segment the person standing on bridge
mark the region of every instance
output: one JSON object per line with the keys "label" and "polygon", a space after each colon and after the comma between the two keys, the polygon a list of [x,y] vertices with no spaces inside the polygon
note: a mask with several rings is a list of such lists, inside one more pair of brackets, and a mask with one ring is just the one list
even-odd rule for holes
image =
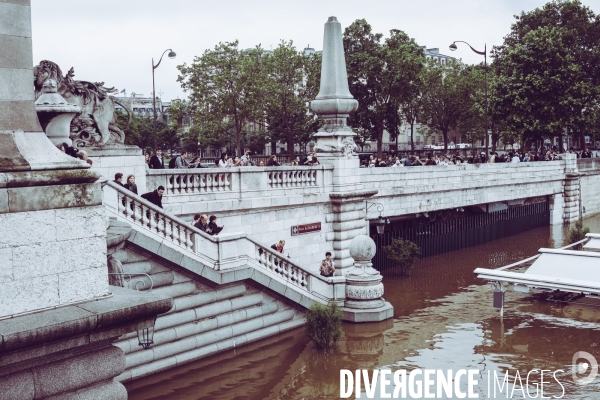
{"label": "person standing on bridge", "polygon": [[148,165],[150,169],[165,169],[163,156],[162,155],[162,149],[158,147],[155,151],[155,155],[152,156],[150,160]]}

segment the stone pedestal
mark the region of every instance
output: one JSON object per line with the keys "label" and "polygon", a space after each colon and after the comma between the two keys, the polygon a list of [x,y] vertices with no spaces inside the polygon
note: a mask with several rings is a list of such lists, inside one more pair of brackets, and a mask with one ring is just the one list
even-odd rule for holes
{"label": "stone pedestal", "polygon": [[142,151],[139,147],[131,145],[112,144],[108,144],[102,147],[86,147],[82,149],[86,151],[93,162],[92,169],[96,170],[103,176],[109,180],[113,180],[116,173],[123,173],[123,183],[126,183],[127,177],[130,173],[134,175],[138,189],[138,194],[142,194],[148,191],[153,190],[157,188],[147,188],[146,177],[146,166],[144,156]]}
{"label": "stone pedestal", "polygon": [[346,278],[346,298],[343,310],[344,312],[344,320],[355,322],[370,322],[381,321],[393,317],[393,306],[383,299],[384,289],[382,282],[382,277],[380,273],[372,267],[371,259],[375,256],[376,246],[373,240],[369,237],[365,235],[360,235],[351,240],[349,250],[351,255],[354,260],[354,267],[345,274]]}

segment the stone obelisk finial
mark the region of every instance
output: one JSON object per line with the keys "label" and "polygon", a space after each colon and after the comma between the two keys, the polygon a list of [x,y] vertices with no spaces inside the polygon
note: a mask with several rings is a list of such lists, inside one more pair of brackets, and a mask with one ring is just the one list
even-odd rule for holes
{"label": "stone obelisk finial", "polygon": [[329,17],[324,30],[320,91],[315,100],[311,102],[311,110],[324,119],[324,124],[316,135],[317,141],[316,151],[323,157],[335,156],[347,158],[357,157],[354,153],[355,144],[352,138],[354,134],[346,124],[346,120],[350,113],[356,111],[358,104],[349,91],[348,82],[342,36],[341,24],[337,21],[336,17]]}

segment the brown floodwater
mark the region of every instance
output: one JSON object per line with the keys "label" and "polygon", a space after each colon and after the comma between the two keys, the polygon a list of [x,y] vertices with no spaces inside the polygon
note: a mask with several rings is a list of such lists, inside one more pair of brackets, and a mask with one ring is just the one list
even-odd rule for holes
{"label": "brown floodwater", "polygon": [[[373,324],[344,324],[344,333],[335,350],[329,353],[317,353],[301,328],[215,356],[185,365],[127,384],[130,399],[340,399],[340,369],[380,369],[475,369],[480,370],[479,398],[494,398],[487,393],[487,372],[496,370],[499,375],[509,369],[512,381],[517,369],[524,377],[530,369],[563,370],[555,375],[565,388],[563,399],[600,399],[600,376],[587,386],[574,385],[571,375],[572,356],[576,351],[585,351],[600,359],[600,308],[556,304],[535,293],[506,292],[504,319],[500,319],[498,309],[492,308],[492,293],[487,284],[474,276],[473,270],[478,267],[497,268],[536,254],[540,247],[561,247],[563,233],[561,227],[543,227],[481,245],[425,259],[418,262],[410,276],[400,276],[384,271],[385,297],[394,307],[395,319]],[[529,382],[530,396],[518,389],[512,393],[514,399],[535,397],[539,375],[533,374]],[[544,396],[562,396],[561,387],[547,375]],[[585,220],[593,232],[600,232],[600,215]],[[498,393],[497,398],[508,398]]]}

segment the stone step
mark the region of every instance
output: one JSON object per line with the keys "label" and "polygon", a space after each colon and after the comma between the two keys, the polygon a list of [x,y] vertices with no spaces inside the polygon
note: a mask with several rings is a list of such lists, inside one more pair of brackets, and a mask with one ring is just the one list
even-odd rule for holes
{"label": "stone step", "polygon": [[[203,306],[193,309],[183,310],[177,313],[159,316],[156,321],[154,339],[155,345],[183,338],[186,332],[191,330],[193,335],[205,330],[203,320],[216,317],[218,327],[224,326],[228,318],[243,320],[253,318],[268,313],[277,311],[277,304],[273,303],[266,304],[262,304],[263,298],[262,292],[243,296],[244,302],[237,301],[225,300],[212,304]],[[114,344],[119,347],[127,354],[143,349],[138,344],[137,334],[129,338],[120,341]],[[241,313],[233,314],[231,313],[241,311]],[[203,329],[199,330],[201,324]],[[237,322],[231,321],[229,324]]]}
{"label": "stone step", "polygon": [[[172,285],[174,280],[174,276],[173,271],[164,271],[159,273],[151,274],[150,277],[144,275],[132,276],[128,282],[124,281],[124,287],[129,289],[136,290],[145,290],[149,289],[152,284],[153,291],[160,287],[168,286]],[[150,278],[152,281],[151,283]]]}
{"label": "stone step", "polygon": [[[239,311],[234,312],[230,320],[226,321],[226,325],[220,327],[219,322],[217,318],[213,318],[203,321],[195,327],[186,326],[194,324],[187,324],[181,328],[186,336],[164,344],[153,346],[147,350],[129,354],[126,358],[126,369],[130,369],[137,366],[154,362],[171,356],[175,356],[182,353],[189,353],[196,349],[227,339],[246,334],[251,335],[253,331],[257,330],[289,320],[294,317],[294,310],[288,309],[273,313],[262,315],[252,319],[246,319],[244,315]],[[271,311],[267,308],[265,312]],[[196,334],[194,330],[200,331]],[[233,319],[234,323],[230,324]]]}
{"label": "stone step", "polygon": [[[206,304],[210,304],[218,301],[241,296],[245,294],[247,290],[246,286],[243,284],[236,284],[236,285],[218,289],[216,290],[205,291],[196,293],[192,296],[187,296],[174,299],[174,306],[167,314],[201,306]],[[174,295],[169,297],[175,297]],[[162,294],[162,292],[158,294]]]}
{"label": "stone step", "polygon": [[295,318],[296,312],[291,309],[287,309],[261,318],[263,325],[255,328],[249,327],[257,320],[251,320],[195,336],[185,339],[194,344],[186,343],[186,350],[167,355],[165,352],[163,358],[159,358],[126,370],[115,379],[122,382],[133,380],[209,356],[248,343],[272,336],[300,326],[305,323],[303,318]]}
{"label": "stone step", "polygon": [[148,261],[148,257],[134,252],[128,251],[124,249],[119,249],[121,250],[118,250],[113,253],[113,257],[115,257],[120,260],[122,264],[129,263]]}
{"label": "stone step", "polygon": [[124,273],[128,273],[132,274],[137,273],[145,273],[149,274],[152,269],[152,265],[149,261],[145,261],[125,262],[121,261]]}
{"label": "stone step", "polygon": [[[196,308],[219,301],[226,300],[241,296],[247,293],[247,289],[245,285],[241,284],[220,289],[196,293],[196,286],[194,282],[184,282],[168,286],[162,287],[152,292],[173,298],[173,306],[171,310],[157,318],[157,322],[170,315],[176,315],[180,312],[189,310],[193,311],[197,319],[207,318],[206,311],[199,310],[195,310]],[[134,338],[137,339],[137,332],[131,332],[121,337],[121,341]],[[232,304],[232,309],[240,308],[236,303]],[[181,317],[173,317],[176,319]]]}
{"label": "stone step", "polygon": [[[235,351],[226,351],[216,355],[208,357],[201,362],[196,360],[193,366],[186,368],[175,368],[146,378],[141,381],[134,381],[127,385],[128,392],[138,398],[167,398],[173,395],[174,390],[185,390],[191,386],[201,387],[206,398],[212,391],[217,392],[224,387],[228,387],[227,392],[232,393],[229,388],[240,385],[245,385],[249,383],[247,377],[251,374],[265,369],[265,366],[272,365],[273,369],[280,368],[282,360],[291,361],[288,357],[292,353],[299,358],[303,356],[297,352],[303,346],[304,333],[299,329],[294,329],[274,336],[241,346],[236,346]],[[184,378],[192,374],[194,379],[188,380]],[[190,386],[182,386],[182,379]],[[240,372],[245,376],[239,376]],[[294,364],[290,363],[292,369]],[[246,390],[241,393],[248,393]]]}

